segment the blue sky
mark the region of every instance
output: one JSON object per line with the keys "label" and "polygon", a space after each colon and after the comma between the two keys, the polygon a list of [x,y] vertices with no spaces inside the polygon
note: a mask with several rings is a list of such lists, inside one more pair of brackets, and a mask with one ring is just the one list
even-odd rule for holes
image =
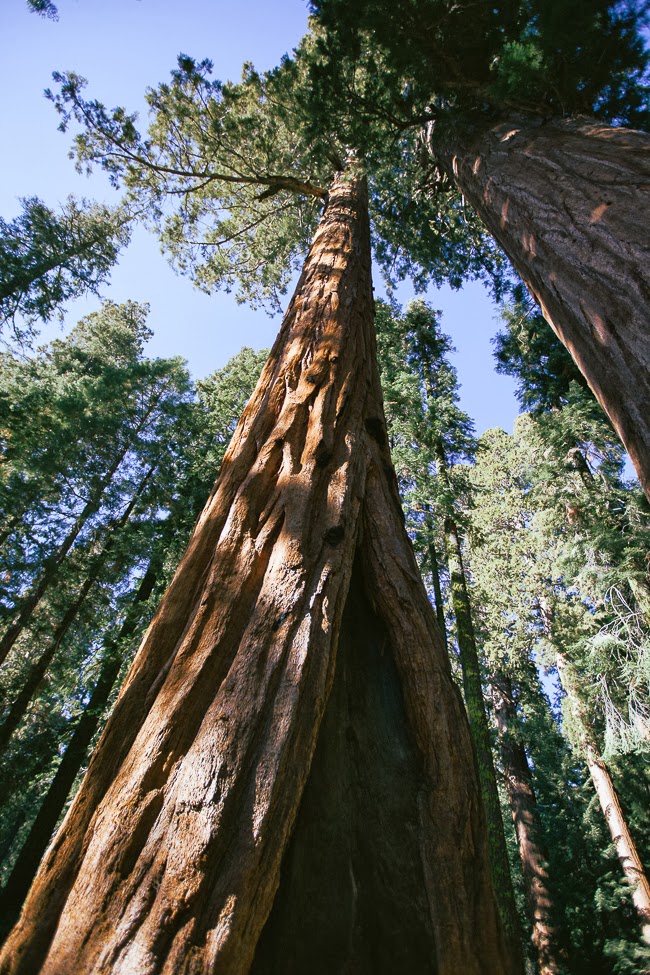
{"label": "blue sky", "polygon": [[[70,138],[58,132],[54,107],[42,97],[54,70],[73,70],[89,80],[88,94],[110,106],[120,105],[144,112],[144,89],[166,79],[180,52],[213,60],[215,77],[238,79],[243,61],[251,61],[260,69],[272,67],[297,44],[307,27],[307,7],[303,0],[241,0],[235,3],[213,0],[58,0],[59,22],[51,22],[30,13],[23,0],[1,0],[0,21],[3,55],[0,64],[1,118],[4,148],[0,165],[0,214],[7,220],[19,213],[18,197],[39,196],[52,207],[71,194],[113,202],[116,198],[103,176],[80,177],[67,157]],[[280,322],[238,304],[227,294],[204,295],[170,269],[155,238],[139,228],[103,293],[114,301],[149,301],[151,308],[149,323],[155,334],[148,351],[154,356],[183,355],[197,379],[221,366],[245,344],[258,348],[271,344]],[[459,293],[446,288],[431,291],[426,298],[443,312],[443,329],[451,335],[458,352],[454,362],[459,374],[463,407],[474,419],[479,432],[495,424],[511,430],[517,408],[511,380],[493,373],[490,338],[496,329],[496,310],[479,284],[469,284]],[[93,297],[70,304],[66,320],[69,325],[99,305]],[[399,299],[406,302],[413,293],[406,284],[399,289]],[[60,333],[52,326],[43,335],[44,339]],[[382,294],[381,281],[375,281],[378,294]]]}

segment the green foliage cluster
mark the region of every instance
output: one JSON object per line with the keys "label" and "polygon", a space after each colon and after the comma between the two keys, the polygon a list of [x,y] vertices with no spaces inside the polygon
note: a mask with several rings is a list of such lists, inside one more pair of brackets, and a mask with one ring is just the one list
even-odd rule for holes
{"label": "green foliage cluster", "polygon": [[451,4],[444,0],[411,0],[398,6],[383,0],[363,0],[352,5],[342,0],[313,0],[312,7],[324,29],[324,63],[338,67],[327,76],[329,91],[342,93],[340,62],[368,65],[382,61],[376,87],[390,90],[394,106],[400,101],[409,113],[426,113],[433,121],[458,123],[463,117],[521,112],[543,115],[590,114],[640,127],[648,125],[647,80],[648,57],[643,40],[648,5],[607,0],[580,0],[572,5],[569,19],[563,0],[511,0],[498,4],[479,1],[468,5]]}
{"label": "green foliage cluster", "polygon": [[30,11],[52,20],[58,20],[58,9],[52,0],[26,0],[28,6]]}
{"label": "green foliage cluster", "polygon": [[101,103],[83,99],[84,80],[73,74],[55,76],[61,91],[50,95],[60,115],[63,130],[74,120],[84,127],[74,142],[78,165],[83,170],[99,163],[116,187],[124,186],[129,201],[159,233],[162,243],[176,269],[193,275],[196,285],[206,291],[220,286],[254,305],[267,302],[277,309],[293,272],[298,269],[312,235],[334,166],[321,143],[310,145],[305,142],[299,101],[291,94],[300,83],[300,66],[288,61],[276,71],[263,76],[246,64],[240,84],[223,83],[211,77],[212,64],[181,55],[170,81],[146,92],[151,118],[146,137],[136,129],[137,117],[120,108],[109,111]]}
{"label": "green foliage cluster", "polygon": [[36,197],[22,200],[22,214],[12,221],[0,220],[0,329],[10,323],[18,335],[33,331],[37,321],[49,321],[56,313],[60,314],[66,301],[86,293],[98,293],[98,288],[107,278],[121,248],[128,244],[130,217],[123,207],[111,208],[70,197],[57,214]]}
{"label": "green foliage cluster", "polygon": [[[571,404],[537,419],[528,414],[518,420],[513,436],[497,429],[482,435],[471,478],[476,491],[468,555],[487,675],[505,668],[513,683],[519,732],[530,758],[539,814],[548,840],[549,871],[568,971],[635,972],[644,954],[638,939],[638,924],[603,815],[581,761],[588,741],[604,752],[629,825],[643,859],[648,847],[648,824],[640,797],[648,792],[647,715],[634,710],[638,694],[646,703],[649,695],[642,656],[650,634],[635,603],[636,644],[622,639],[616,654],[603,647],[603,633],[617,621],[616,592],[625,593],[629,606],[634,599],[631,581],[639,572],[638,554],[647,546],[648,517],[623,523],[607,503],[612,484],[607,471],[597,469],[584,482],[565,450],[557,451],[547,432],[570,424]],[[618,481],[615,493],[634,509],[639,502],[637,490]],[[611,434],[605,418],[599,421],[606,442]],[[557,681],[556,662],[562,660],[562,688]]]}
{"label": "green foliage cluster", "polygon": [[[577,0],[568,19],[562,0],[513,0],[469,3],[313,0],[318,19],[296,54],[265,75],[246,65],[239,84],[214,80],[211,63],[181,55],[169,82],[148,91],[149,125],[141,132],[136,115],[84,98],[84,79],[57,73],[58,93],[50,93],[64,128],[77,126],[74,151],[80,171],[101,167],[125,199],[116,211],[71,200],[56,214],[37,199],[24,200],[22,217],[0,224],[0,321],[28,332],[79,293],[97,290],[106,279],[135,214],[156,230],[173,265],[204,290],[235,290],[239,300],[277,308],[309,244],[333,176],[353,160],[368,173],[374,251],[390,283],[411,276],[416,286],[483,276],[500,292],[508,283],[505,262],[436,161],[436,145],[453,145],[500,117],[538,118],[585,112],[615,122],[648,127],[647,56],[641,38],[648,8],[627,1]],[[518,379],[524,415],[512,435],[490,430],[477,444],[470,418],[460,410],[450,340],[440,331],[439,314],[420,301],[402,311],[380,302],[377,317],[379,352],[391,443],[409,529],[443,629],[460,641],[451,606],[452,573],[444,553],[451,525],[457,529],[480,647],[484,692],[505,675],[513,688],[517,735],[525,745],[549,847],[550,871],[569,971],[624,975],[640,965],[635,920],[602,816],[595,805],[581,756],[594,741],[607,758],[639,844],[648,849],[647,825],[643,823],[650,694],[649,513],[646,501],[622,476],[622,451],[567,354],[516,288],[497,346],[498,367]],[[0,621],[8,626],[41,578],[52,579],[11,652],[0,685],[5,720],[20,688],[61,630],[60,645],[23,716],[4,758],[6,782],[0,840],[5,878],[110,660],[126,666],[138,637],[179,558],[213,481],[236,422],[265,358],[249,349],[194,389],[182,361],[146,359],[146,306],[106,304],[69,335],[27,358],[5,354],[0,366]],[[27,0],[36,13],[57,16],[51,0]],[[544,679],[561,658],[564,690]],[[72,531],[75,539],[60,565],[54,558]]]}

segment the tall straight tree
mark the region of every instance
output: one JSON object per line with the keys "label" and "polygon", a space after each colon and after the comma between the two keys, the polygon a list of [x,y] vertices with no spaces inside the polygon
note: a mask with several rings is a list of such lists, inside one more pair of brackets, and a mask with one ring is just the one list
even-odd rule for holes
{"label": "tall straight tree", "polygon": [[[57,580],[62,565],[100,520],[117,507],[116,517],[130,491],[160,460],[156,435],[170,413],[183,410],[190,378],[177,360],[146,360],[143,355],[143,343],[151,334],[145,325],[147,308],[132,302],[117,306],[107,301],[101,310],[80,321],[65,341],[56,340],[32,359],[5,356],[8,367],[1,386],[0,413],[3,417],[4,466],[0,502],[11,524],[5,551],[0,552],[0,557],[14,577],[13,590],[5,595],[9,620],[0,640],[0,663],[4,660]],[[22,572],[16,571],[15,551],[24,551]],[[20,517],[11,518],[16,507]]]}
{"label": "tall straight tree", "polygon": [[432,236],[426,225],[450,186],[463,194],[530,289],[549,323],[570,352],[628,450],[646,494],[650,495],[650,349],[647,309],[650,286],[646,213],[650,203],[650,134],[620,124],[648,128],[647,53],[644,48],[645,5],[607,0],[584,0],[573,7],[569,25],[562,0],[514,0],[505,4],[475,3],[469,8],[437,0],[401,5],[366,0],[352,5],[342,0],[313,0],[312,5],[328,32],[313,80],[335,111],[349,118],[360,139],[379,125],[387,147],[386,125],[396,135],[418,125],[422,134],[416,161],[426,169],[404,212],[419,217],[426,238]]}
{"label": "tall straight tree", "polygon": [[[598,741],[598,729],[605,723],[597,694],[595,668],[614,689],[618,670],[626,659],[623,653],[596,656],[590,664],[590,650],[604,619],[611,615],[611,584],[623,592],[634,569],[634,551],[643,540],[648,527],[621,520],[627,495],[631,503],[635,492],[618,481],[614,492],[605,445],[611,448],[612,430],[588,391],[581,410],[570,402],[535,421],[525,416],[517,422],[514,438],[499,430],[486,433],[473,476],[487,499],[475,512],[474,571],[489,635],[486,648],[495,666],[496,697],[505,722],[509,695],[503,672],[523,689],[532,682],[526,675],[532,643],[549,664],[557,667],[565,694],[563,731],[589,770],[646,941],[649,905],[647,880],[639,853]],[[544,904],[548,890],[535,825],[531,822],[529,853],[534,857],[528,868],[538,872],[540,919],[547,928],[553,917]],[[525,765],[520,761],[509,786],[519,805],[527,800],[520,787],[525,777]],[[551,945],[553,932],[542,928],[538,932]],[[599,457],[594,476],[582,450],[592,463]],[[500,630],[494,625],[495,615],[506,623]],[[529,800],[524,815],[534,812]],[[536,761],[535,742],[528,740]],[[614,442],[614,452],[620,455],[621,447]],[[643,683],[642,666],[636,676]]]}
{"label": "tall straight tree", "polygon": [[549,874],[547,844],[537,804],[532,773],[521,731],[521,687],[538,689],[539,678],[532,656],[536,641],[531,608],[533,597],[526,598],[525,581],[534,557],[527,530],[531,518],[526,496],[530,486],[527,466],[512,437],[499,430],[486,431],[479,441],[476,462],[470,473],[476,501],[469,515],[469,559],[481,634],[497,729],[499,757],[516,835],[533,946],[541,975],[551,975],[562,970],[558,933],[557,885]]}
{"label": "tall straight tree", "polygon": [[[323,188],[298,167],[294,131],[273,88],[265,92],[251,73],[241,89],[206,88],[204,77],[186,59],[172,83],[150,96],[157,113],[153,140],[140,143],[131,121],[93,106],[117,149],[105,160],[128,181],[149,161],[147,190],[162,198],[170,170],[161,151],[177,153],[179,138],[213,139],[211,161],[181,178],[211,190],[192,199],[166,228],[179,241],[178,226],[219,212],[213,239],[247,268],[262,268],[256,282],[267,295],[286,277],[286,269],[259,260],[272,252],[274,235],[259,225],[268,214],[285,236],[277,242],[281,261],[296,250],[286,239],[310,208],[283,195],[290,190],[327,203],[276,344],[226,454],[219,478],[178,571],[145,637],[75,802],[50,849],[0,960],[1,972],[64,973],[73,965],[89,973],[204,971],[315,973],[350,967],[359,972],[515,972],[500,931],[486,852],[483,815],[466,717],[404,526],[388,446],[375,353],[366,182],[352,161]],[[198,91],[211,124],[186,114],[183,132],[175,126],[176,110]],[[203,283],[238,273],[217,250],[204,266]],[[239,126],[239,152],[233,153],[233,126]],[[321,172],[338,166],[320,159]]]}

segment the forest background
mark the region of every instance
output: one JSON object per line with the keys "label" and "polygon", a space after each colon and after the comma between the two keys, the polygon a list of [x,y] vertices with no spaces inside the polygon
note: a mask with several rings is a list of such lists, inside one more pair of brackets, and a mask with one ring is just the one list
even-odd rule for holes
{"label": "forest background", "polygon": [[[93,523],[92,516],[75,537],[72,562],[66,563],[68,574],[60,592],[49,594],[33,624],[36,641],[42,640],[52,619],[56,622],[53,652],[66,636],[60,628],[67,618],[66,597],[70,608],[78,607],[74,593],[80,582],[84,599],[93,584],[103,585],[106,604],[96,603],[108,620],[114,607],[125,613],[118,637],[130,637],[137,621],[129,617],[128,596],[136,602],[148,599],[155,584],[147,588],[148,575],[160,553],[153,541],[156,528],[160,528],[162,510],[168,509],[168,526],[179,528],[177,542],[190,529],[192,518],[200,508],[187,505],[184,524],[178,508],[196,487],[192,500],[198,502],[202,490],[207,490],[241,402],[241,395],[232,397],[226,407],[219,400],[219,377],[199,385],[203,421],[191,417],[189,384],[180,364],[170,359],[157,365],[145,356],[186,357],[196,379],[209,373],[235,355],[242,344],[262,347],[270,344],[278,323],[242,306],[222,294],[207,296],[198,294],[185,279],[174,276],[157,252],[157,243],[141,229],[135,229],[134,238],[101,293],[127,311],[92,314],[100,306],[97,298],[83,298],[67,305],[64,332],[54,320],[41,333],[40,340],[68,334],[69,343],[56,345],[55,364],[65,376],[71,364],[87,355],[106,360],[110,377],[111,355],[123,368],[123,401],[116,383],[112,396],[125,408],[124,423],[134,436],[118,448],[117,465],[128,455],[130,465],[123,480],[114,477],[113,463],[100,518]],[[470,480],[446,481],[445,468],[459,462],[473,462],[474,451],[468,417],[473,418],[479,433],[496,425],[510,430],[517,410],[511,380],[492,374],[489,352],[495,309],[480,285],[467,285],[458,293],[445,288],[428,293],[432,307],[444,309],[441,323],[421,310],[426,322],[392,319],[385,308],[380,317],[380,350],[393,447],[412,537],[423,536],[429,511],[422,499],[436,496],[441,505],[437,513],[439,530],[444,523],[444,538],[430,534],[429,541],[447,546],[448,558],[443,580],[447,590],[447,608],[438,615],[444,627],[446,613],[452,639],[460,645],[463,607],[455,601],[454,585],[472,579],[476,598],[484,597],[478,628],[484,666],[490,662],[493,699],[491,709],[498,721],[500,713],[498,699],[499,675],[494,671],[504,647],[498,645],[499,621],[506,614],[518,613],[522,632],[529,605],[499,607],[492,578],[480,576],[490,558],[489,539],[498,537],[495,528],[504,512],[493,512],[485,501],[471,516],[472,503],[464,504],[474,489],[505,498],[512,487],[506,476],[522,477],[514,492],[532,476],[529,470],[520,471],[518,465],[526,465],[513,443],[493,435],[484,442],[482,458]],[[285,23],[284,10],[268,19],[268,9],[249,7],[228,11],[215,4],[185,8],[179,22],[171,5],[159,4],[149,13],[147,4],[133,1],[104,10],[99,6],[76,4],[69,17],[65,4],[59,6],[60,21],[34,18],[16,4],[7,20],[7,48],[14,56],[5,60],[5,91],[16,90],[5,128],[10,144],[21,148],[6,159],[7,171],[1,201],[4,219],[9,220],[17,213],[16,198],[38,195],[51,207],[62,202],[69,191],[95,199],[111,199],[100,176],[87,181],[75,175],[67,154],[68,140],[56,133],[53,107],[40,98],[40,88],[48,83],[50,70],[71,68],[90,79],[90,95],[106,99],[110,104],[123,103],[131,110],[141,108],[140,96],[147,86],[166,77],[180,49],[198,57],[208,55],[214,60],[216,76],[237,79],[243,60],[251,60],[262,69],[277,63],[282,53],[303,35],[306,24],[305,11],[296,5]],[[593,518],[586,535],[575,534],[580,541],[573,552],[555,551],[547,533],[538,556],[556,555],[566,573],[573,557],[573,570],[582,559],[595,555],[597,564],[611,571],[611,580],[642,580],[642,562],[646,523],[631,488],[622,484],[615,447],[612,454],[610,432],[595,417],[585,399],[568,397],[573,410],[566,413],[567,430],[557,429],[557,442],[553,443],[553,431],[547,428],[543,435],[549,438],[537,447],[537,497],[528,485],[529,496],[553,523],[556,536],[572,536],[563,521],[573,524],[583,518]],[[635,923],[611,848],[607,852],[602,823],[595,825],[589,784],[577,758],[571,759],[565,745],[555,738],[546,715],[546,758],[555,750],[556,765],[552,773],[539,762],[537,787],[545,774],[556,779],[545,795],[542,787],[542,806],[557,803],[562,787],[560,775],[565,774],[579,801],[572,810],[542,808],[541,818],[568,831],[564,837],[553,837],[552,859],[556,867],[568,849],[583,865],[592,847],[604,859],[596,876],[584,875],[574,885],[582,890],[570,890],[569,873],[560,879],[558,904],[564,902],[565,924],[571,927],[570,937],[564,930],[565,951],[582,957],[582,965],[588,967],[594,962],[584,955],[588,944],[596,954],[605,955],[603,971],[622,972],[635,970],[641,956],[634,935]],[[97,651],[95,661],[83,657],[84,626],[75,636],[78,658],[73,651],[67,657],[68,681],[76,658],[88,669],[70,701],[57,702],[61,725],[80,711],[92,717],[88,696],[96,668],[101,663],[98,686],[102,684],[105,662],[114,670],[118,657],[111,658],[110,640],[104,639],[103,655]],[[559,624],[561,641],[571,641],[582,626],[587,632],[594,606],[601,609],[605,590],[589,591],[589,579],[580,580],[585,589],[569,588],[563,593],[570,615]],[[618,770],[624,793],[634,807],[634,826],[645,831],[639,812],[645,786],[642,768],[635,756],[620,761],[631,763],[631,777]],[[598,478],[589,480],[589,471],[579,467],[581,452],[569,451],[574,470],[561,466],[562,435],[573,436],[576,422],[585,436],[579,448],[593,449],[593,456],[587,455]],[[238,393],[249,388],[262,361],[250,355],[239,361],[242,379]],[[392,359],[390,354],[400,347],[405,361],[412,361],[414,375],[419,376],[420,390],[427,389],[424,398],[410,386],[399,359]],[[524,699],[532,687],[539,706],[544,696],[539,688],[533,688],[537,675],[529,669],[527,676],[517,675],[525,692],[519,691],[518,704],[525,710]],[[100,466],[88,478],[95,477],[108,456],[99,439],[93,444],[91,429],[88,435],[88,456]],[[537,625],[541,625],[546,613],[551,645],[556,605],[548,613],[538,591],[534,612]],[[448,343],[443,339],[428,346],[418,345],[425,333],[433,340],[439,328],[451,334],[459,355],[451,356]],[[513,498],[510,514],[525,528],[531,515],[521,497]],[[596,910],[589,921],[576,905],[591,883]],[[544,477],[547,484],[557,481],[559,501],[554,512],[544,501]],[[49,707],[59,692],[55,673],[39,700],[41,707]],[[567,493],[575,492],[579,480],[584,490],[583,507],[563,504]],[[101,576],[108,565],[122,572],[121,581],[109,598],[110,578]],[[25,833],[17,795],[9,809],[16,826]],[[422,462],[428,458],[436,468],[437,484],[428,484]],[[519,433],[525,454],[537,436],[519,425]],[[462,564],[453,561],[453,545],[459,559],[462,546],[470,567],[466,579],[462,579]],[[142,306],[122,304],[135,301],[152,305],[148,323],[154,334],[146,332]],[[158,586],[173,567],[174,545],[162,573],[156,568]],[[566,390],[552,390],[544,390],[549,402],[567,400]],[[462,518],[474,519],[472,547],[462,540],[468,528]],[[197,438],[193,457],[183,453],[181,447],[193,435]],[[396,299],[406,302],[413,294],[407,283],[397,290]],[[16,561],[10,588],[27,568]],[[18,390],[22,379],[19,366],[8,384]],[[44,541],[35,532],[29,544],[52,545],[54,536]],[[91,312],[81,330],[69,332],[75,321]],[[20,740],[27,740],[24,728],[13,755],[15,763],[21,759]],[[130,413],[130,395],[135,387],[141,399]],[[471,717],[472,703],[462,663],[465,694]],[[510,857],[516,863],[513,835],[509,835]],[[131,584],[140,577],[143,581],[134,596]],[[526,892],[517,881],[520,908]],[[451,363],[457,368],[462,386],[457,387]],[[453,425],[445,431],[439,423],[442,416]],[[418,442],[421,459],[408,452]],[[630,536],[631,525],[639,528],[638,539]],[[53,725],[49,730],[50,748],[57,729]],[[211,409],[215,419],[201,427]],[[12,711],[1,728],[7,734]],[[9,845],[12,837],[5,832],[1,842]],[[556,697],[557,684],[545,685]],[[26,686],[35,686],[33,677],[28,674]],[[516,576],[511,577],[511,595],[516,587]],[[490,610],[498,620],[490,628]],[[23,668],[27,674],[30,664],[29,653]],[[136,512],[133,525],[124,521]],[[583,718],[578,714],[573,720],[577,727]],[[457,513],[462,515],[457,525],[452,522]],[[528,714],[529,735],[534,723]],[[157,477],[164,468],[168,479]],[[625,525],[622,547],[617,548]],[[102,329],[107,339],[102,350]],[[586,755],[592,746],[583,742]],[[201,465],[202,444],[206,462]],[[598,495],[601,485],[608,494]],[[91,640],[97,650],[97,634]],[[572,680],[566,676],[565,691]],[[493,553],[495,562],[503,553]],[[47,414],[43,429],[47,436]],[[626,746],[622,752],[637,751]],[[30,554],[28,544],[22,556]],[[584,617],[580,618],[580,597]],[[560,655],[555,663],[563,667]],[[74,577],[76,554],[78,572]],[[587,830],[579,840],[578,831]],[[117,440],[125,434],[121,427]],[[85,515],[85,507],[75,522]],[[89,599],[86,611],[94,605]],[[456,398],[460,391],[460,410]],[[557,570],[551,566],[549,577]],[[256,50],[255,38],[261,41]]]}

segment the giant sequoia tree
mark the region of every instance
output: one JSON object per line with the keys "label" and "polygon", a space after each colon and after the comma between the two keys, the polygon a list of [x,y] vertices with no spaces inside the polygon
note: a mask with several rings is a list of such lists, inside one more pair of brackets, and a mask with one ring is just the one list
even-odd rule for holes
{"label": "giant sequoia tree", "polygon": [[[325,201],[324,211],[276,343],[223,462],[221,473],[168,592],[153,619],[72,808],[47,855],[0,961],[3,973],[131,972],[332,972],[490,973],[515,971],[500,930],[488,865],[476,770],[464,711],[406,533],[388,447],[375,352],[366,185],[358,163],[316,146],[310,158],[277,92],[250,72],[241,89],[210,85],[186,58],[171,83],[150,94],[156,116],[148,141],[141,140],[130,117],[80,102],[73,78],[67,93],[91,126],[85,149],[99,131],[107,169],[149,199],[178,261],[198,264],[201,283],[255,281],[267,295],[284,279],[271,253],[291,258],[317,215],[313,201]],[[163,202],[181,183],[182,206],[169,218]]]}
{"label": "giant sequoia tree", "polygon": [[628,450],[646,494],[650,494],[650,347],[647,310],[650,291],[647,226],[650,186],[650,135],[621,125],[648,128],[646,72],[648,62],[643,43],[641,4],[586,0],[572,5],[569,23],[564,0],[511,0],[507,3],[450,4],[444,0],[426,0],[404,4],[312,0],[328,33],[313,78],[327,105],[349,120],[361,140],[378,128],[396,135],[420,128],[422,178],[410,200],[412,211],[420,211],[424,235],[441,188],[457,187],[518,271],[585,377]]}

